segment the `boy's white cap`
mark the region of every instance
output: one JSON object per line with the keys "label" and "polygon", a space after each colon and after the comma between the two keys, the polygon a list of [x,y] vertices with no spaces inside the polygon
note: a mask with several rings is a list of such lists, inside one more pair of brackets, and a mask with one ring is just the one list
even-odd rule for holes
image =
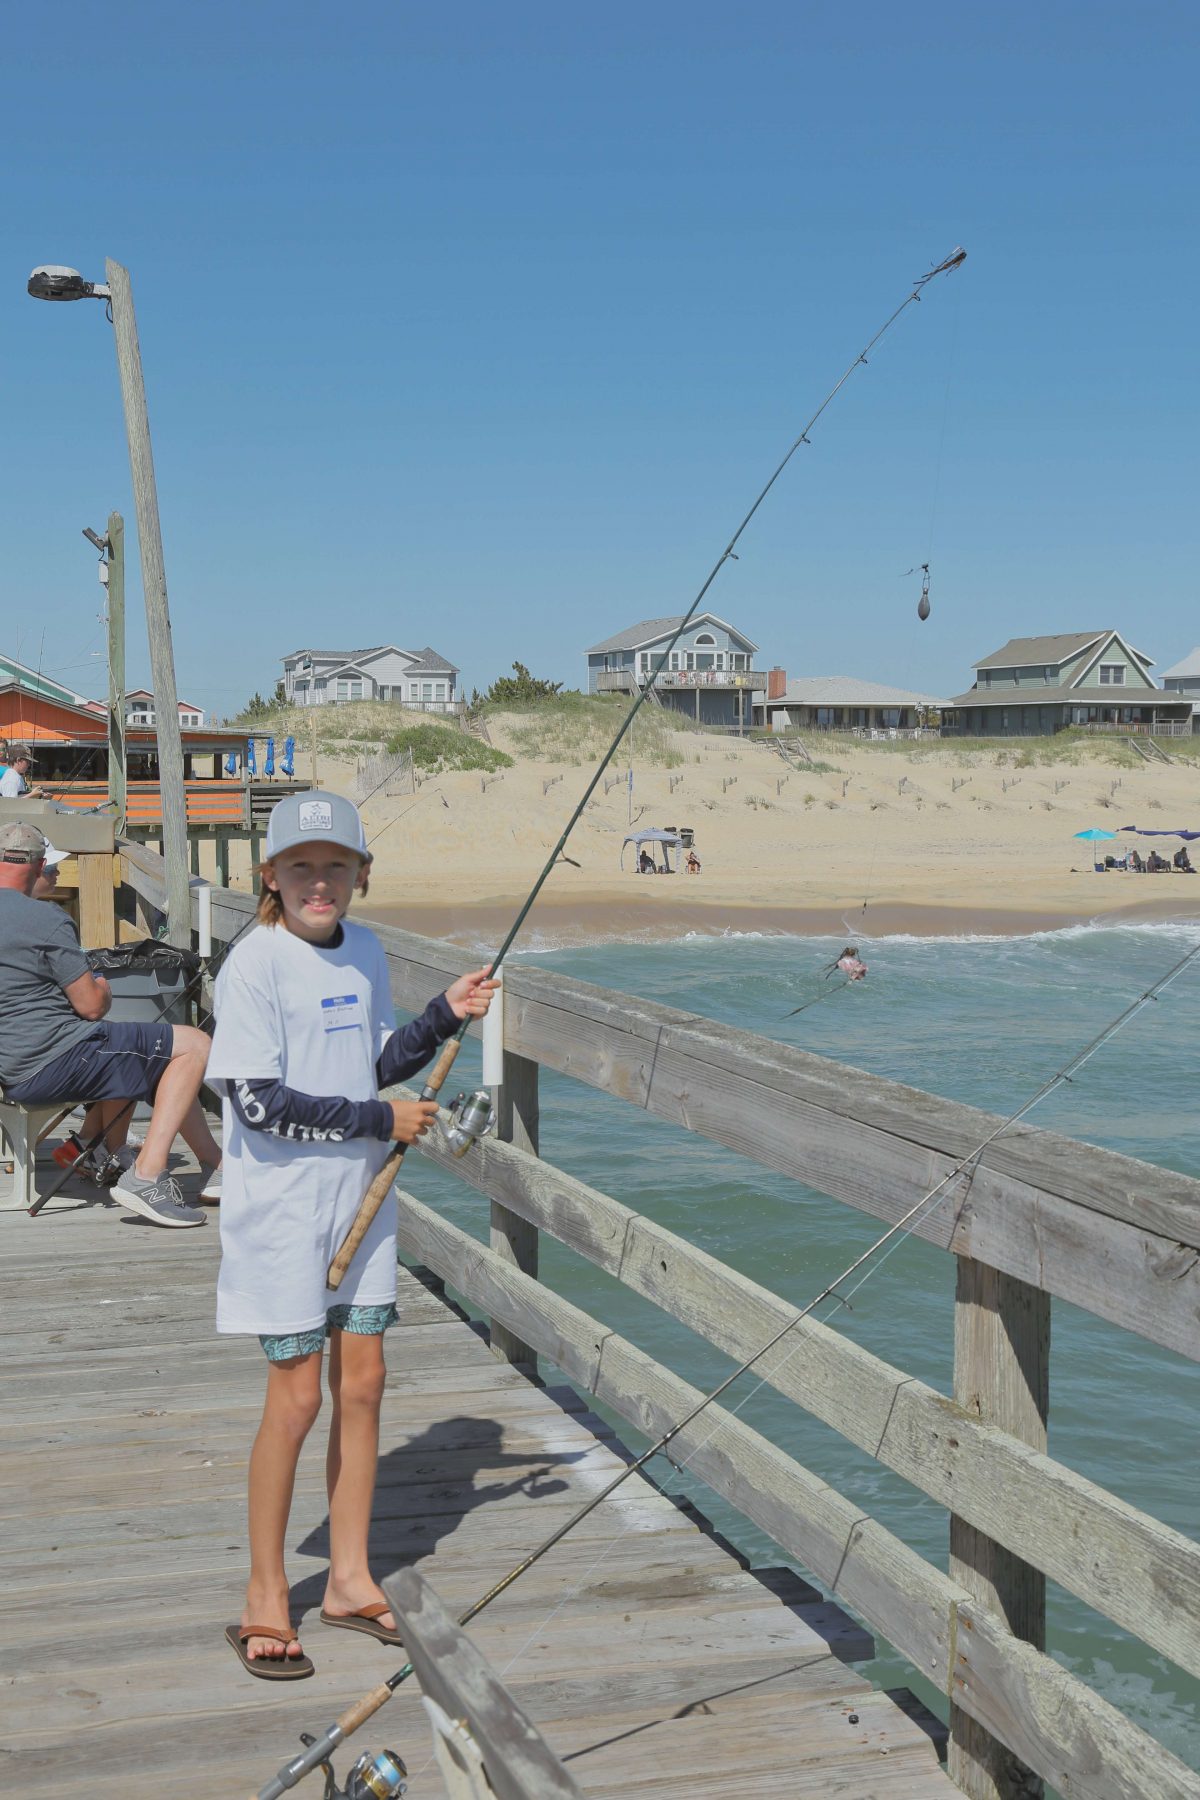
{"label": "boy's white cap", "polygon": [[267,860],[297,845],[317,842],[338,845],[354,851],[368,861],[372,859],[367,847],[363,825],[357,808],[346,797],[326,792],[310,791],[286,796],[277,803],[269,816],[265,853]]}
{"label": "boy's white cap", "polygon": [[44,863],[47,868],[56,866],[68,858],[70,852],[58,850],[52,845],[48,843],[44,859]]}

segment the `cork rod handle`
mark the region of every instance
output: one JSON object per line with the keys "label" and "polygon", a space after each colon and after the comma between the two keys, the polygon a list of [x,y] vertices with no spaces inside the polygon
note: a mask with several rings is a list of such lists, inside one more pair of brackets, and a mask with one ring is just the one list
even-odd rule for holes
{"label": "cork rod handle", "polygon": [[[329,1289],[337,1291],[353,1258],[395,1181],[405,1155],[407,1146],[396,1145],[364,1196],[349,1230],[330,1265],[327,1278]],[[454,1036],[445,1043],[420,1095],[421,1100],[434,1099],[441,1088],[458,1054],[460,1039]]]}

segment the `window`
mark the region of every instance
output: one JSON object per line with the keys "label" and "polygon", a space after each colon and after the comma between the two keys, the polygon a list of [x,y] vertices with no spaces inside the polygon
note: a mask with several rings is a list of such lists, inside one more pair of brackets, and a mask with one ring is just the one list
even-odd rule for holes
{"label": "window", "polygon": [[718,651],[715,657],[715,667],[719,670],[723,670],[725,666],[726,652]]}
{"label": "window", "polygon": [[701,633],[696,637],[695,642],[697,646],[715,647],[715,639],[711,633]]}
{"label": "window", "polygon": [[650,667],[650,654],[644,651],[639,653],[639,669],[642,674],[648,674]]}
{"label": "window", "polygon": [[1125,677],[1125,666],[1120,664],[1099,664],[1099,679],[1101,685],[1124,685]]}
{"label": "window", "polygon": [[340,702],[351,700],[360,700],[363,696],[363,681],[361,677],[344,678],[340,677],[336,679],[336,699]]}
{"label": "window", "polygon": [[671,670],[678,671],[680,666],[680,659],[678,651],[671,651],[669,659],[669,665]]}
{"label": "window", "polygon": [[425,701],[431,701],[433,697],[433,684],[425,681],[422,685],[422,699]]}

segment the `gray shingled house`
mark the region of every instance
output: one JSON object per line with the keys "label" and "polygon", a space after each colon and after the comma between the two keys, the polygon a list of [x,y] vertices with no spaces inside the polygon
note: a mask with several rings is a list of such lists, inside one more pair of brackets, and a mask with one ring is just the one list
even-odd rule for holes
{"label": "gray shingled house", "polygon": [[1192,732],[1200,732],[1200,646],[1196,646],[1187,656],[1173,666],[1162,671],[1161,679],[1166,692],[1190,698],[1192,704]]}
{"label": "gray shingled house", "polygon": [[766,689],[766,675],[752,667],[758,646],[739,630],[710,612],[699,612],[670,652],[665,649],[684,614],[643,620],[588,649],[589,693],[632,693],[636,686],[651,684],[652,697],[665,707],[689,714],[696,722],[736,729],[750,728],[755,690]]}
{"label": "gray shingled house", "polygon": [[330,704],[365,699],[388,700],[425,711],[450,712],[460,710],[461,704],[454,693],[458,669],[429,647],[414,651],[386,645],[356,650],[304,648],[286,655],[283,659],[285,697],[289,703],[299,706]]}
{"label": "gray shingled house", "polygon": [[1121,734],[1181,734],[1191,732],[1191,701],[1163,693],[1150,675],[1151,659],[1131,646],[1117,631],[1105,630],[1013,639],[977,664],[974,687],[949,701],[942,714],[942,735],[999,736],[1051,735],[1069,727]]}

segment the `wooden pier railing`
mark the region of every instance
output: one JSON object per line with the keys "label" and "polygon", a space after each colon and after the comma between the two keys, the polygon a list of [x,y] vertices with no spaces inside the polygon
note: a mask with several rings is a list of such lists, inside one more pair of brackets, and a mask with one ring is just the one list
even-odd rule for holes
{"label": "wooden pier railing", "polygon": [[[1048,1784],[1074,1800],[1198,1800],[1200,1776],[1044,1652],[1045,1580],[1050,1578],[1189,1673],[1200,1675],[1200,1546],[1047,1455],[1049,1304],[1054,1295],[1192,1359],[1200,1359],[1200,1181],[1029,1126],[1018,1126],[976,1156],[918,1231],[957,1259],[954,1393],[941,1393],[810,1318],[755,1367],[776,1389],[949,1511],[950,1570],[943,1572],[735,1415],[713,1406],[672,1446],[681,1461],[857,1611],[949,1698],[951,1777],[974,1800],[1028,1800]],[[659,1436],[701,1398],[687,1382],[538,1280],[538,1238],[545,1231],[739,1361],[749,1357],[795,1310],[779,1297],[609,1196],[538,1158],[538,1073],[543,1066],[606,1092],[887,1222],[897,1219],[1001,1124],[993,1115],[702,1018],[540,970],[513,966],[505,971],[505,1083],[501,1091],[501,1134],[456,1161],[427,1139],[422,1149],[490,1200],[490,1243],[484,1244],[408,1194],[402,1196],[400,1243],[493,1321],[493,1348],[516,1364],[543,1357],[650,1438]],[[380,926],[397,1006],[414,1012],[474,959],[455,947]],[[157,857],[122,850],[124,878],[150,907],[165,893]],[[213,937],[228,941],[254,910],[250,895],[214,890]]]}

